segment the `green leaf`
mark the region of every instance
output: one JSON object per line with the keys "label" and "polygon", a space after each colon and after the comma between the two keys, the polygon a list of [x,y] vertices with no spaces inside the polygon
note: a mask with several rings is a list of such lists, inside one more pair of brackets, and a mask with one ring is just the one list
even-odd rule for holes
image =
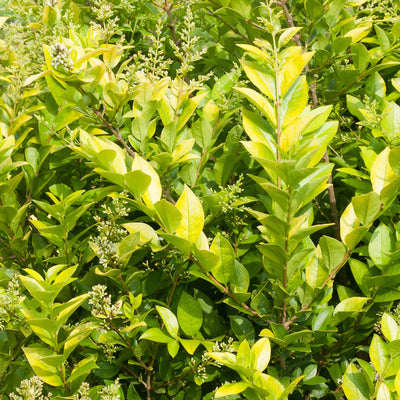
{"label": "green leaf", "polygon": [[273,126],[276,126],[276,121],[275,110],[267,99],[256,91],[252,89],[248,88],[237,87],[235,90],[242,94],[262,112]]}
{"label": "green leaf", "polygon": [[234,289],[235,292],[239,292],[246,293],[249,287],[250,281],[250,277],[248,272],[246,268],[237,260],[235,260],[234,267],[234,271],[231,277],[230,283],[233,285]]}
{"label": "green leaf", "polygon": [[173,359],[177,354],[179,350],[179,341],[175,340],[167,343],[168,352]]}
{"label": "green leaf", "polygon": [[298,77],[311,58],[315,52],[306,52],[289,58],[289,60],[285,63],[283,67],[279,73],[280,89],[280,95],[283,97]]}
{"label": "green leaf", "polygon": [[182,214],[176,207],[176,206],[164,199],[162,199],[153,205],[162,223],[166,229],[170,233],[174,233],[179,226],[182,218]]}
{"label": "green leaf", "polygon": [[340,242],[333,238],[324,236],[319,240],[319,245],[321,249],[321,252],[325,266],[329,272],[331,272],[342,263],[345,257],[347,250],[345,246]]}
{"label": "green leaf", "polygon": [[183,252],[184,254],[189,255],[191,252],[193,247],[193,243],[190,241],[186,239],[173,235],[161,233],[159,233],[159,236],[163,237],[168,243],[170,243],[179,250]]}
{"label": "green leaf", "polygon": [[245,338],[244,341],[243,339],[237,349],[236,362],[237,364],[246,369],[250,369],[250,346],[247,340]]}
{"label": "green leaf", "polygon": [[179,341],[187,352],[192,355],[193,355],[196,350],[198,347],[202,342],[201,340],[191,340],[179,338]]}
{"label": "green leaf", "polygon": [[219,260],[215,267],[212,269],[212,273],[217,280],[222,283],[226,284],[230,282],[235,270],[235,256],[234,251],[228,240],[225,238],[218,232],[211,245],[210,250],[212,252],[218,256]]}
{"label": "green leaf", "polygon": [[140,234],[139,232],[135,232],[130,234],[122,239],[118,246],[118,250],[117,253],[120,258],[123,265],[126,265],[129,261],[132,254],[135,250],[137,250],[140,240]]}
{"label": "green leaf", "polygon": [[253,112],[242,110],[243,120],[243,126],[247,134],[252,141],[264,144],[268,148],[270,152],[270,159],[273,160],[276,158],[274,154],[275,152],[276,146],[273,129],[261,116]]}
{"label": "green leaf", "polygon": [[114,149],[103,149],[98,153],[97,158],[100,164],[105,170],[119,174],[123,175],[127,172],[125,163],[125,159],[122,151],[117,151]]}
{"label": "green leaf", "polygon": [[91,334],[94,329],[98,327],[97,323],[93,322],[89,322],[78,325],[75,329],[73,329],[70,333],[64,343],[64,357],[68,357],[72,352],[81,342],[83,340]]}
{"label": "green leaf", "polygon": [[245,340],[245,339],[250,342],[253,343],[255,337],[255,333],[254,328],[251,322],[247,319],[242,316],[238,315],[231,315],[229,316],[230,320],[232,329],[234,333],[239,340]]}
{"label": "green leaf", "polygon": [[383,116],[380,125],[383,132],[388,141],[392,141],[397,139],[400,134],[400,119],[399,115],[400,111],[400,107],[394,102],[390,102],[383,111]]}
{"label": "green leaf", "polygon": [[197,144],[204,150],[211,144],[212,138],[213,128],[208,120],[204,118],[200,118],[192,124],[191,130],[192,134]]}
{"label": "green leaf", "polygon": [[370,298],[362,297],[352,297],[346,299],[342,301],[335,307],[333,315],[334,315],[340,312],[349,312],[354,313],[362,311],[362,309],[364,305],[369,299]]}
{"label": "green leaf", "polygon": [[386,313],[384,313],[381,319],[381,326],[382,332],[386,338],[390,341],[393,341],[399,339],[400,328],[394,319],[390,314]]}
{"label": "green leaf", "polygon": [[379,196],[376,192],[371,192],[366,194],[353,197],[352,200],[353,208],[356,216],[362,224],[367,226],[371,224],[376,218],[381,209],[381,202]]}
{"label": "green leaf", "polygon": [[394,147],[396,148],[392,148],[389,153],[389,162],[391,167],[396,175],[400,176],[400,148],[398,147]]}
{"label": "green leaf", "polygon": [[162,319],[164,323],[167,330],[172,337],[176,339],[178,338],[178,334],[179,326],[178,321],[175,315],[167,308],[159,306],[155,306]]}
{"label": "green leaf", "polygon": [[400,395],[400,370],[399,370],[396,375],[395,380],[395,386],[397,394]]}
{"label": "green leaf", "polygon": [[80,306],[88,299],[89,295],[90,294],[86,293],[71,299],[71,300],[65,303],[60,305],[56,305],[53,310],[54,314],[57,316],[57,320],[61,326],[65,324],[68,319],[76,309]]}
{"label": "green leaf", "polygon": [[372,235],[368,245],[369,254],[374,263],[381,269],[383,265],[387,265],[391,260],[391,254],[394,249],[395,241],[394,235],[390,228],[381,222]]}
{"label": "green leaf", "polygon": [[59,330],[61,326],[57,321],[46,318],[39,318],[35,319],[28,319],[27,321],[33,332],[44,342],[48,344],[53,347],[53,348],[57,346],[57,335]]}
{"label": "green leaf", "polygon": [[261,244],[257,246],[257,247],[263,255],[263,264],[270,275],[277,277],[281,281],[283,281],[284,269],[285,264],[287,261],[287,256],[284,250],[280,245],[267,243],[269,244]]}
{"label": "green leaf", "polygon": [[271,73],[267,70],[262,68],[258,63],[244,60],[239,60],[247,76],[254,85],[264,94],[272,100],[274,100],[275,96],[275,80]]}
{"label": "green leaf", "polygon": [[43,23],[49,27],[51,27],[56,23],[57,19],[57,12],[55,8],[49,5],[45,7],[43,11]]}
{"label": "green leaf", "polygon": [[225,384],[219,387],[215,393],[215,398],[219,398],[227,396],[241,393],[250,386],[248,385],[250,384],[240,381],[242,382],[237,382]]}
{"label": "green leaf", "polygon": [[382,375],[386,369],[387,366],[390,361],[390,355],[387,349],[386,344],[380,336],[374,334],[370,347],[369,352],[370,357],[372,364],[377,372]]}
{"label": "green leaf", "polygon": [[151,177],[151,181],[144,195],[142,195],[143,200],[148,207],[152,207],[154,203],[155,203],[161,199],[162,189],[159,176],[153,167],[146,160],[142,158],[137,154],[136,154],[134,159],[132,163],[132,171],[138,170],[147,175]]}
{"label": "green leaf", "polygon": [[[381,200],[385,205],[390,203],[395,195],[396,195],[399,183],[399,179],[392,169],[389,160],[390,147],[386,147],[376,158],[372,165],[371,170],[371,181],[373,188],[375,192],[381,195]],[[385,188],[391,188],[390,193],[386,193]]]}
{"label": "green leaf", "polygon": [[389,39],[384,30],[377,25],[374,25],[374,27],[377,37],[380,47],[383,52],[386,52],[390,47],[390,43]]}
{"label": "green leaf", "polygon": [[177,316],[180,327],[185,334],[190,337],[194,337],[199,331],[202,325],[203,321],[203,314],[202,309],[199,302],[187,293],[183,291],[180,298],[177,311]]}
{"label": "green leaf", "polygon": [[278,42],[278,47],[280,48],[282,47],[289,42],[290,39],[302,29],[301,27],[289,27],[291,28],[284,29],[283,33],[280,36]]}
{"label": "green leaf", "polygon": [[186,184],[184,190],[177,202],[176,205],[177,210],[181,213],[182,217],[179,225],[176,229],[176,235],[180,237],[188,240],[193,243],[195,243],[199,240],[204,224],[204,214],[202,206],[199,199],[194,194]]}
{"label": "green leaf", "polygon": [[[284,97],[282,102],[281,109],[282,115],[281,117],[283,121],[282,126],[284,129],[295,121],[303,111],[307,104],[308,100],[308,86],[306,77],[303,75],[298,78],[288,91]],[[308,119],[311,121],[313,119],[312,117]]]}
{"label": "green leaf", "polygon": [[246,0],[231,0],[229,6],[238,12],[245,18],[248,18],[250,14],[251,10],[251,3],[250,3]]}
{"label": "green leaf", "polygon": [[143,172],[138,170],[127,172],[124,176],[124,182],[130,192],[134,195],[136,199],[140,199],[146,192],[151,182],[151,177]]}
{"label": "green leaf", "polygon": [[174,339],[174,338],[170,336],[163,331],[159,328],[150,328],[144,332],[140,337],[139,340],[143,340],[144,339],[160,343],[168,343],[175,340]]}
{"label": "green leaf", "polygon": [[216,254],[208,250],[199,250],[196,246],[193,251],[193,253],[200,264],[206,271],[207,272],[209,272],[218,264],[219,260],[219,256]]}
{"label": "green leaf", "polygon": [[342,386],[347,399],[352,400],[369,400],[371,395],[366,379],[353,363],[350,363],[347,368],[343,378],[343,382]]}
{"label": "green leaf", "polygon": [[265,337],[259,340],[255,343],[251,349],[251,367],[253,371],[261,372],[265,370],[269,363],[271,354],[271,347],[269,339]]}
{"label": "green leaf", "polygon": [[50,349],[46,348],[36,348],[31,347],[27,348],[22,348],[29,363],[36,375],[40,377],[44,382],[52,386],[62,386],[63,382],[59,371],[59,367],[62,363],[63,357],[61,357],[56,365],[52,362],[51,357],[57,356],[57,353]]}
{"label": "green leaf", "polygon": [[67,381],[71,387],[71,391],[74,392],[79,389],[80,386],[90,372],[95,369],[100,367],[96,364],[97,354],[93,354],[85,358],[77,363],[74,367]]}
{"label": "green leaf", "polygon": [[225,352],[211,352],[206,354],[208,354],[208,355],[219,363],[228,367],[232,368],[235,366],[236,362],[236,357],[234,354]]}
{"label": "green leaf", "polygon": [[58,131],[64,128],[68,125],[75,121],[82,116],[81,112],[75,109],[69,107],[64,109],[58,114],[57,115],[54,120],[54,131]]}
{"label": "green leaf", "polygon": [[360,222],[355,213],[354,208],[351,202],[346,208],[342,215],[340,219],[340,232],[341,238],[345,245],[350,249],[354,249],[359,242],[365,235],[369,228],[367,227],[360,227]]}

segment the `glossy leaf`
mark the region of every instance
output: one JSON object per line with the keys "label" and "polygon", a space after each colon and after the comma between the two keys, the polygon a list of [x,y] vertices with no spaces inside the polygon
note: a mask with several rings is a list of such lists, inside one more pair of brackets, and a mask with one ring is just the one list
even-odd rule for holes
{"label": "glossy leaf", "polygon": [[252,369],[258,372],[261,372],[265,370],[269,363],[271,355],[271,347],[269,339],[265,337],[256,342],[251,349],[251,365]]}
{"label": "glossy leaf", "polygon": [[236,383],[231,383],[225,384],[219,387],[216,392],[215,394],[215,398],[219,398],[231,395],[242,393],[249,385],[248,383],[244,382],[234,382]]}
{"label": "glossy leaf", "polygon": [[155,306],[162,319],[168,332],[172,337],[176,339],[178,338],[178,334],[179,326],[178,321],[176,317],[168,308],[159,306]]}
{"label": "glossy leaf", "polygon": [[390,361],[390,355],[387,349],[386,344],[378,335],[374,334],[373,338],[371,342],[369,353],[371,361],[374,367],[378,373],[382,375],[386,369],[388,364]]}
{"label": "glossy leaf", "polygon": [[226,284],[230,281],[234,273],[235,265],[235,255],[233,249],[228,240],[218,233],[211,244],[210,251],[219,256],[219,260],[215,267],[212,268],[212,273],[219,282]]}
{"label": "glossy leaf", "polygon": [[369,400],[370,398],[369,388],[365,378],[361,372],[357,368],[353,363],[350,363],[347,368],[343,378],[343,382],[342,386],[346,397],[350,400]]}
{"label": "glossy leaf", "polygon": [[203,312],[201,307],[198,301],[187,293],[183,291],[179,301],[177,312],[177,316],[180,327],[184,333],[188,336],[192,337],[196,335],[199,331],[202,325],[203,321]]}
{"label": "glossy leaf", "polygon": [[191,190],[188,186],[185,186],[184,190],[177,202],[176,205],[177,210],[181,213],[182,217],[178,227],[176,229],[176,235],[180,237],[188,240],[193,243],[197,243],[204,225],[204,214],[202,206],[198,198]]}
{"label": "glossy leaf", "polygon": [[381,209],[382,204],[381,203],[379,196],[376,192],[371,192],[366,194],[353,197],[352,200],[353,208],[356,216],[363,225],[370,225],[374,221],[378,214]]}

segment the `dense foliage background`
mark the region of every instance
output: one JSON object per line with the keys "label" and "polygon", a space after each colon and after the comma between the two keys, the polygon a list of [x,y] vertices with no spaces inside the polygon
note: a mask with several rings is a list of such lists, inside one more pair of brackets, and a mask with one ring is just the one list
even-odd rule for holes
{"label": "dense foliage background", "polygon": [[311,399],[388,400],[400,399],[400,234],[398,189],[400,185],[400,3],[388,0],[264,0],[113,0],[1,0],[0,17],[0,392],[3,399],[184,399]]}

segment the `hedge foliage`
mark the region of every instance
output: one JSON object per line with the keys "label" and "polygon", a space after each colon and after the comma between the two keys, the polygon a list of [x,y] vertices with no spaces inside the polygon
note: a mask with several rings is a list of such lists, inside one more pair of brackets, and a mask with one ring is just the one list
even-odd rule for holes
{"label": "hedge foliage", "polygon": [[1,0],[0,15],[0,391],[2,399],[138,400],[143,399],[318,399],[381,400],[400,399],[400,203],[398,197],[400,182],[400,5],[390,0],[149,0]]}

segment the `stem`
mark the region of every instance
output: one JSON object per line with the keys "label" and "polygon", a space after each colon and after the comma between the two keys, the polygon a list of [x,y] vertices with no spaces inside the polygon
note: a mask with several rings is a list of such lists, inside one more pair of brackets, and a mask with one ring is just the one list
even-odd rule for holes
{"label": "stem", "polygon": [[210,279],[211,279],[215,286],[219,287],[223,293],[229,297],[235,302],[246,310],[254,316],[258,318],[262,319],[261,315],[246,304],[237,299],[235,295],[215,278],[205,270],[197,260],[191,255],[189,255],[189,259],[200,268],[201,271]]}
{"label": "stem", "polygon": [[[334,230],[335,238],[339,241],[341,240],[340,235],[340,223],[335,193],[333,184],[332,175],[330,174],[328,181],[329,186],[328,188],[328,192],[330,204],[332,221],[333,221],[334,225]],[[329,155],[327,149],[323,157],[323,161],[326,163],[329,163]]]}
{"label": "stem", "polygon": [[[207,148],[205,148],[202,153],[198,168],[197,167],[196,176],[196,181],[195,185],[197,185],[197,183],[201,170],[202,164],[207,153]],[[217,126],[221,118],[220,114],[218,117],[218,118],[213,127],[211,137],[213,137],[215,133],[216,129]]]}
{"label": "stem", "polygon": [[[328,192],[330,204],[332,220],[334,224],[334,230],[335,238],[340,241],[340,222],[338,214],[337,204],[334,189],[332,175],[330,175],[328,179]],[[290,27],[295,27],[292,16],[286,4],[286,0],[282,0],[275,3],[282,8],[288,23]],[[316,82],[312,82],[310,85],[310,91],[312,99],[312,104],[314,108],[318,106],[318,97],[316,91]],[[300,35],[296,34],[293,38],[297,46],[302,47],[302,44],[300,40]],[[327,151],[326,151],[323,157],[323,162],[329,163],[329,155]],[[308,64],[305,67],[305,72],[310,74],[310,70]]]}
{"label": "stem", "polygon": [[136,153],[129,147],[122,137],[122,136],[118,128],[116,128],[109,122],[104,118],[103,114],[98,111],[99,110],[93,109],[94,113],[99,117],[105,127],[107,127],[122,145],[126,150],[131,157],[135,158]]}
{"label": "stem", "polygon": [[179,280],[179,275],[181,270],[184,263],[184,261],[182,261],[178,268],[178,270],[176,274],[176,276],[173,282],[173,287],[172,287],[170,296],[167,303],[168,307],[170,306],[172,299],[174,293],[178,282]]}
{"label": "stem", "polygon": [[228,22],[223,19],[222,17],[217,14],[216,14],[211,10],[209,8],[205,7],[205,8],[209,13],[229,27],[231,30],[244,39],[247,43],[252,44],[254,43],[248,38],[248,37],[241,33],[241,32]]}
{"label": "stem", "polygon": [[[331,279],[332,280],[339,270],[344,266],[351,254],[352,250],[349,249],[344,256],[342,260],[334,270],[330,273],[328,277],[324,282],[318,289],[322,290],[328,283]],[[295,315],[289,320],[285,323],[284,328],[288,329],[291,324],[297,319],[298,319],[298,314],[299,314],[307,310],[312,304],[315,300],[315,298],[301,308],[296,315]]]}
{"label": "stem", "polygon": [[[280,108],[281,104],[280,93],[280,81],[279,76],[278,55],[277,53],[276,38],[273,34],[274,57],[275,87],[275,98],[276,120],[276,124],[277,146],[277,162],[281,164],[281,149],[280,151],[281,143],[282,125],[281,121]],[[281,178],[282,177],[278,176],[277,181],[279,190],[281,187]]]}
{"label": "stem", "polygon": [[29,336],[25,338],[18,343],[17,344],[12,353],[10,359],[7,364],[7,365],[0,376],[0,383],[4,377],[8,368],[12,365],[15,359],[18,352],[22,347],[28,340],[30,336]]}
{"label": "stem", "polygon": [[60,367],[60,372],[63,383],[64,388],[68,396],[70,395],[70,390],[68,386],[66,381],[64,368],[62,364]]}
{"label": "stem", "polygon": [[[114,330],[121,339],[126,345],[133,355],[135,354],[134,351],[134,350],[128,340],[123,336],[119,330],[115,325],[111,319],[110,318],[109,323],[110,327]],[[137,360],[146,371],[148,370],[148,368],[141,359],[135,356],[135,357]]]}
{"label": "stem", "polygon": [[168,0],[165,0],[165,3],[163,7],[162,7],[168,16],[169,22],[168,26],[171,32],[172,37],[175,44],[179,47],[180,45],[180,41],[177,36],[176,31],[176,23],[177,19],[172,16],[172,11],[171,13],[172,7],[172,3],[169,3]]}

